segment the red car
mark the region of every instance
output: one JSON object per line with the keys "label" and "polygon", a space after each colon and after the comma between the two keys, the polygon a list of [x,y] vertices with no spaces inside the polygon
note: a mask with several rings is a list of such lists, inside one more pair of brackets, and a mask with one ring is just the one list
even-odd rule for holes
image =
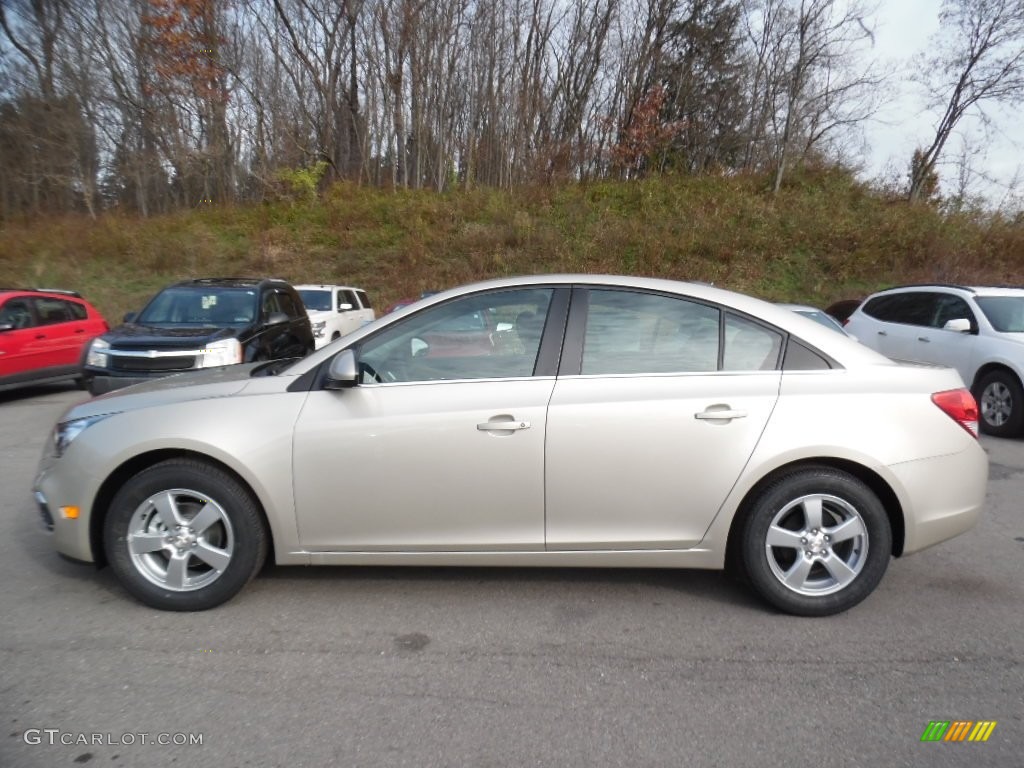
{"label": "red car", "polygon": [[42,289],[0,289],[0,390],[37,384],[73,380],[82,384],[82,350],[94,338],[110,328],[96,309],[74,292]]}

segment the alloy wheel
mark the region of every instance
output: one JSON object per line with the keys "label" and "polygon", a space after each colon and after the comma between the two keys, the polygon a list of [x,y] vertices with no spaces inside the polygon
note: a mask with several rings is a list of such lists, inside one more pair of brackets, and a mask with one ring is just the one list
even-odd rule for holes
{"label": "alloy wheel", "polygon": [[127,542],[132,564],[138,573],[150,582],[170,591],[185,592],[201,589],[216,581],[223,573],[231,561],[235,546],[235,535],[229,518],[223,507],[215,501],[194,490],[176,488],[152,494],[136,508],[129,522]]}
{"label": "alloy wheel", "polygon": [[821,596],[836,593],[849,585],[860,575],[867,561],[868,547],[868,531],[860,512],[846,500],[830,494],[812,494],[799,497],[782,507],[772,520],[765,538],[765,550],[771,572],[784,587],[803,596]]}

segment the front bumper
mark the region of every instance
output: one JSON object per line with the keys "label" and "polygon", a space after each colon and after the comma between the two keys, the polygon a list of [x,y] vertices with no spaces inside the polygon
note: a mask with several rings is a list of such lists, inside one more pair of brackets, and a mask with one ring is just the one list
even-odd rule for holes
{"label": "front bumper", "polygon": [[[34,484],[33,493],[45,529],[53,535],[54,548],[61,554],[81,562],[95,562],[90,533],[90,512],[94,498],[95,478],[84,477],[71,465],[44,459]],[[69,518],[64,511],[72,505],[79,510],[78,517]]]}

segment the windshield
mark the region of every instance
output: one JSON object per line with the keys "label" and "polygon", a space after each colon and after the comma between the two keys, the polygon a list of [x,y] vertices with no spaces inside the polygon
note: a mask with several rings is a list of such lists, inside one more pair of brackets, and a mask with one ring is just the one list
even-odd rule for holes
{"label": "windshield", "polygon": [[300,289],[298,292],[307,310],[322,311],[331,311],[331,291],[327,290],[313,289]]}
{"label": "windshield", "polygon": [[201,286],[174,286],[161,291],[144,309],[136,319],[137,323],[155,325],[231,327],[248,325],[253,322],[256,312],[256,289]]}
{"label": "windshield", "polygon": [[1008,333],[1019,333],[1024,332],[1024,296],[990,296],[988,297],[976,297],[975,300],[990,323],[997,332]]}

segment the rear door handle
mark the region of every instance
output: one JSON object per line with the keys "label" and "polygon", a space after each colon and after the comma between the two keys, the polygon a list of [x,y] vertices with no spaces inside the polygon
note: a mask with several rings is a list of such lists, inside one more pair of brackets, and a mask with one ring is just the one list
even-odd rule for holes
{"label": "rear door handle", "polygon": [[881,330],[876,333],[880,336],[886,336],[888,335],[886,331],[883,331]]}
{"label": "rear door handle", "polygon": [[721,409],[717,410],[709,409],[702,412],[696,413],[694,417],[699,420],[720,420],[727,421],[735,419],[744,418],[749,415],[746,411],[726,409]]}
{"label": "rear door handle", "polygon": [[921,336],[923,337],[918,337],[918,341],[926,343],[930,343],[930,339],[927,337],[925,337]]}
{"label": "rear door handle", "polygon": [[476,429],[480,431],[512,431],[529,429],[531,425],[530,421],[506,419],[498,421],[490,421],[476,424]]}

